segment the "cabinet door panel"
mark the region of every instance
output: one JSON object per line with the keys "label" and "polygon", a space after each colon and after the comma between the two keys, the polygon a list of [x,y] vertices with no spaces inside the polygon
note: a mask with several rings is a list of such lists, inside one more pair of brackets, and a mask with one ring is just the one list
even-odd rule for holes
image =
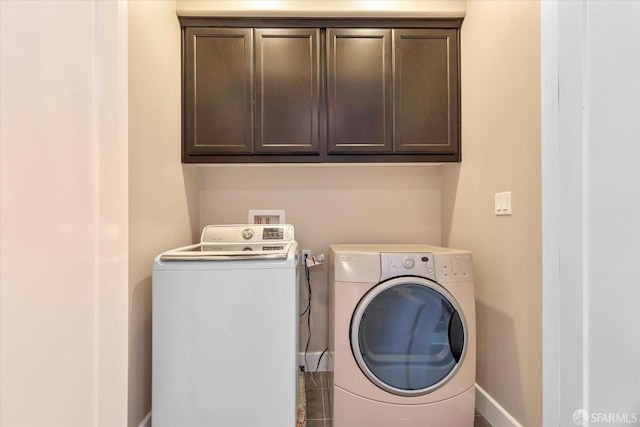
{"label": "cabinet door panel", "polygon": [[394,124],[394,151],[405,153],[457,153],[459,139],[458,51],[457,31],[453,29],[417,29],[415,30],[394,30]]}
{"label": "cabinet door panel", "polygon": [[392,136],[391,59],[391,31],[382,29],[327,29],[327,84],[329,153],[367,153],[390,152]]}
{"label": "cabinet door panel", "polygon": [[256,153],[319,153],[319,29],[255,29],[256,45],[255,73],[256,95],[256,115],[255,119]]}
{"label": "cabinet door panel", "polygon": [[252,152],[252,103],[251,78],[252,38],[250,29],[198,28],[186,28],[185,37],[185,78],[184,135],[187,153],[192,155],[205,154],[232,154]]}

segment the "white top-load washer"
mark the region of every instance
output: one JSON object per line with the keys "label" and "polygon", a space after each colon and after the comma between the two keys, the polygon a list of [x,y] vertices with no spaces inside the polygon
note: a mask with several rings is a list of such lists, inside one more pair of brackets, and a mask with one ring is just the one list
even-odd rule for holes
{"label": "white top-load washer", "polygon": [[298,249],[292,225],[217,225],[204,227],[200,243],[164,252],[156,257],[153,265],[152,296],[152,418],[154,427],[198,426],[221,427],[272,427],[294,426],[297,418],[297,397]]}

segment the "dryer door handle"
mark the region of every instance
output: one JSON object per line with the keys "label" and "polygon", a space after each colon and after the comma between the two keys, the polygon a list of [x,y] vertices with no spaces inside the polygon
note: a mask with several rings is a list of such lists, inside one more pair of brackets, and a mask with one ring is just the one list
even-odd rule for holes
{"label": "dryer door handle", "polygon": [[460,316],[457,311],[454,311],[449,323],[448,332],[449,343],[451,350],[453,356],[456,362],[459,363],[463,353],[464,347],[464,331],[462,322]]}

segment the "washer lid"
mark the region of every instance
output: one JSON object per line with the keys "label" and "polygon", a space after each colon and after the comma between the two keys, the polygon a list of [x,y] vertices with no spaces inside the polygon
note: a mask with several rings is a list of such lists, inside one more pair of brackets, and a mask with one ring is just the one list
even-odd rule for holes
{"label": "washer lid", "polygon": [[200,243],[171,250],[161,254],[160,261],[200,261],[257,260],[282,260],[287,259],[288,253],[294,242],[294,233],[293,226],[286,224],[265,225],[247,224],[234,224],[230,225],[207,225],[203,230]]}
{"label": "washer lid", "polygon": [[175,249],[165,252],[159,257],[163,261],[197,261],[201,260],[214,261],[243,260],[273,260],[286,259],[289,251],[293,243],[289,242],[232,243],[222,243],[218,244],[206,242]]}

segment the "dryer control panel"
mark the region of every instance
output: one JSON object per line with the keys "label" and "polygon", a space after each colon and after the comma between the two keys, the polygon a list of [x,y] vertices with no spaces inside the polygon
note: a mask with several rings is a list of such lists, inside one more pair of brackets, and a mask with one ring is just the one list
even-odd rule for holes
{"label": "dryer control panel", "polygon": [[465,282],[473,280],[473,271],[472,256],[470,252],[463,253],[449,254],[450,253],[437,254],[435,258],[436,277],[440,283]]}
{"label": "dryer control panel", "polygon": [[411,275],[423,277],[431,280],[436,281],[436,277],[434,261],[434,257],[432,253],[381,253],[381,280],[404,275]]}

